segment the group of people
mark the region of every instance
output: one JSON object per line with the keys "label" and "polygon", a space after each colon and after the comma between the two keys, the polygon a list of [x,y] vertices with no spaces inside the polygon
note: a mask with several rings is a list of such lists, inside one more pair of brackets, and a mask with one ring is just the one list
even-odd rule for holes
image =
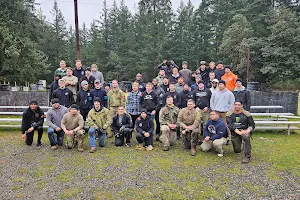
{"label": "group of people", "polygon": [[[223,156],[223,146],[232,141],[234,152],[239,153],[244,148],[243,163],[249,163],[251,155],[251,149],[250,138],[255,126],[253,119],[249,111],[251,103],[250,94],[242,84],[242,80],[232,73],[231,66],[224,66],[220,61],[216,67],[214,62],[210,62],[208,67],[205,61],[201,61],[199,68],[193,73],[189,68],[187,62],[183,62],[181,68],[176,65],[174,61],[164,61],[158,67],[159,71],[158,76],[148,83],[142,82],[142,74],[138,73],[131,86],[131,91],[123,91],[119,88],[117,80],[112,80],[111,85],[104,83],[103,75],[94,63],[90,68],[83,69],[81,61],[77,59],[75,68],[66,68],[64,60],[60,62],[60,67],[55,72],[55,80],[51,85],[50,94],[52,107],[46,112],[46,121],[48,125],[48,136],[50,141],[51,149],[55,150],[58,146],[62,146],[65,135],[67,147],[71,149],[77,145],[78,151],[84,151],[83,142],[86,132],[89,139],[91,153],[95,152],[97,139],[100,147],[104,147],[107,137],[115,137],[115,146],[130,146],[130,141],[134,130],[138,144],[136,149],[141,150],[145,149],[149,151],[153,149],[153,140],[160,141],[163,145],[163,150],[168,151],[181,137],[183,148],[190,150],[192,156],[196,155],[198,144],[202,151],[215,150],[218,156]],[[32,100],[28,109],[24,110],[22,125],[22,133],[27,145],[32,145],[34,130],[38,131],[38,142],[36,146],[40,147],[43,132],[44,112],[39,108],[37,100]]]}

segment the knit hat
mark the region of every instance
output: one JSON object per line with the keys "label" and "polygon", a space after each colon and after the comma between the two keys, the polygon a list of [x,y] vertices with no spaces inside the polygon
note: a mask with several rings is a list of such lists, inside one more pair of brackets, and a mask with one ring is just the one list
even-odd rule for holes
{"label": "knit hat", "polygon": [[51,103],[54,104],[59,103],[59,99],[57,98],[55,98],[51,100]]}
{"label": "knit hat", "polygon": [[145,112],[143,113],[147,113],[147,110],[146,109],[142,109],[141,112],[141,113]]}
{"label": "knit hat", "polygon": [[101,103],[101,101],[100,97],[95,97],[94,100],[94,102],[97,102]]}
{"label": "knit hat", "polygon": [[242,80],[243,79],[239,78],[235,81],[237,82],[241,82],[242,84]]}
{"label": "knit hat", "polygon": [[85,80],[84,79],[81,83],[81,87],[85,86],[83,85],[88,85],[88,82]]}
{"label": "knit hat", "polygon": [[230,65],[226,65],[224,68],[226,69],[227,68],[231,70],[231,66]]}
{"label": "knit hat", "polygon": [[186,64],[187,66],[188,62],[187,61],[183,61],[182,64],[182,65]]}
{"label": "knit hat", "polygon": [[31,100],[29,103],[29,105],[36,104],[34,105],[38,105],[38,104],[37,100]]}
{"label": "knit hat", "polygon": [[219,83],[219,84],[223,84],[226,85],[226,82],[224,80],[220,80]]}
{"label": "knit hat", "polygon": [[214,82],[219,83],[219,80],[218,79],[214,79],[210,82]]}
{"label": "knit hat", "polygon": [[79,110],[79,106],[76,104],[72,104],[70,107],[70,109],[74,109]]}

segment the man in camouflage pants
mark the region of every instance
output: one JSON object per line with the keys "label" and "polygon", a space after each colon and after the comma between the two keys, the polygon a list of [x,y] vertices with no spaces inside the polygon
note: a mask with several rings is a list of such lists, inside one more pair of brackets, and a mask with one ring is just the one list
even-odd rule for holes
{"label": "man in camouflage pants", "polygon": [[161,126],[161,131],[162,133],[159,139],[163,143],[164,147],[163,150],[165,151],[169,151],[169,146],[173,146],[175,144],[177,135],[176,131],[178,127],[177,124],[177,119],[179,111],[179,107],[174,106],[173,102],[173,98],[171,96],[167,96],[166,99],[166,106],[165,106],[160,110],[159,115],[159,119]]}
{"label": "man in camouflage pants", "polygon": [[198,137],[200,134],[200,128],[201,113],[197,111],[194,107],[195,107],[195,103],[194,100],[190,99],[187,103],[187,107],[182,109],[179,113],[177,123],[180,125],[180,129],[183,141],[183,145],[185,149],[191,149],[191,154],[192,156],[196,155],[196,146],[198,142]]}
{"label": "man in camouflage pants", "polygon": [[[108,95],[108,100],[107,107],[110,111],[110,118],[113,118],[117,113],[118,107],[122,105],[123,106],[125,106],[126,102],[126,97],[124,92],[120,89],[119,89],[118,85],[118,81],[117,80],[113,80],[112,83],[112,89],[108,92],[107,97]],[[108,136],[110,139],[113,135],[111,129],[108,129]]]}

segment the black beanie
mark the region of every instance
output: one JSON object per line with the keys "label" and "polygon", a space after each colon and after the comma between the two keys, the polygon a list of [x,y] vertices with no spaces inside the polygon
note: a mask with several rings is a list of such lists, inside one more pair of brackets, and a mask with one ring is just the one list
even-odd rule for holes
{"label": "black beanie", "polygon": [[94,100],[94,102],[97,102],[101,103],[101,101],[100,97],[95,97]]}
{"label": "black beanie", "polygon": [[59,103],[59,99],[57,98],[55,98],[51,100],[51,103],[54,104]]}
{"label": "black beanie", "polygon": [[70,106],[70,109],[74,109],[79,110],[79,106],[76,104],[74,104]]}
{"label": "black beanie", "polygon": [[219,83],[219,84],[223,84],[226,85],[226,82],[224,80],[220,80]]}

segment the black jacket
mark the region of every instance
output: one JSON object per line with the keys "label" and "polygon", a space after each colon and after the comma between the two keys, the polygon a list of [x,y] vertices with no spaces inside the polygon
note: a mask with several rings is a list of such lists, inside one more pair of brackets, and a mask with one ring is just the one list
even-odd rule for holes
{"label": "black jacket", "polygon": [[92,88],[94,88],[95,77],[91,75],[90,78],[85,77],[87,76],[82,76],[79,82],[80,82],[80,83],[84,80],[88,82],[90,90]]}
{"label": "black jacket", "polygon": [[244,109],[248,111],[250,110],[251,105],[251,101],[250,92],[243,87],[241,90],[237,90],[236,87],[233,91],[233,95],[234,93],[235,100],[238,100],[242,102],[243,106]]}
{"label": "black jacket", "polygon": [[79,81],[78,80],[78,84],[81,79],[81,77],[85,76],[85,71],[81,66],[81,69],[79,70],[75,67],[73,70],[73,75],[77,77]]}
{"label": "black jacket", "polygon": [[57,82],[56,80],[52,82],[50,86],[49,95],[49,100],[51,103],[53,93],[58,87],[59,89],[58,80]]}
{"label": "black jacket", "polygon": [[173,98],[173,104],[178,107],[182,106],[181,105],[181,98],[180,94],[179,94],[176,92],[167,92],[164,97],[164,104],[162,105],[166,105],[166,97],[168,96],[172,96]]}
{"label": "black jacket", "polygon": [[77,93],[76,103],[79,107],[81,109],[92,109],[93,105],[93,98],[91,93],[89,89],[87,91],[81,90],[78,92]]}
{"label": "black jacket", "polygon": [[125,113],[124,114],[122,120],[122,124],[120,124],[118,119],[119,115],[117,113],[117,115],[113,117],[113,121],[111,126],[113,131],[115,134],[119,132],[119,130],[123,125],[126,128],[133,128],[133,123],[130,115],[129,115]]}
{"label": "black jacket", "polygon": [[148,113],[149,112],[152,112],[154,110],[158,110],[160,107],[158,101],[157,95],[153,92],[155,91],[151,91],[151,92],[149,95],[146,91],[142,93],[140,99],[140,108],[142,109],[146,109]]}
{"label": "black jacket", "polygon": [[163,105],[163,101],[165,92],[160,86],[154,86],[153,89],[154,92],[157,96],[159,105],[161,106]]}
{"label": "black jacket", "polygon": [[169,84],[167,85],[162,84],[160,87],[163,89],[165,93],[169,92]]}
{"label": "black jacket", "polygon": [[22,121],[21,130],[23,134],[30,128],[32,127],[37,128],[35,127],[43,126],[44,120],[44,113],[40,107],[36,107],[38,108],[34,111],[29,108],[26,109],[23,113]]}
{"label": "black jacket", "polygon": [[203,82],[204,80],[205,85],[208,81],[209,79],[209,72],[210,72],[207,68],[203,71],[202,72],[200,67],[199,66],[200,74],[201,75]]}
{"label": "black jacket", "polygon": [[107,93],[104,89],[100,88],[101,89],[93,89],[92,88],[91,93],[93,100],[95,97],[99,97],[101,102],[101,106],[102,105],[105,107],[107,107],[107,99],[108,101]]}
{"label": "black jacket", "polygon": [[199,90],[199,87],[197,90],[193,91],[192,96],[193,96],[193,100],[194,100],[197,107],[201,109],[204,109],[205,107],[210,108],[210,104],[211,94],[212,94],[210,90],[209,89],[205,90],[206,89],[202,90]]}
{"label": "black jacket", "polygon": [[238,135],[233,131],[236,129],[246,129],[251,126],[253,131],[255,128],[255,123],[252,117],[248,111],[243,110],[240,114],[236,114],[232,112],[231,111],[227,113],[227,117],[226,118],[228,127],[233,135]]}
{"label": "black jacket", "polygon": [[218,69],[217,69],[213,72],[215,72],[215,78],[219,80],[221,80],[221,78],[225,73],[225,69],[220,70]]}
{"label": "black jacket", "polygon": [[140,133],[147,132],[151,134],[153,134],[154,128],[154,124],[152,119],[148,116],[144,120],[141,116],[137,118],[135,123],[135,127],[136,131]]}
{"label": "black jacket", "polygon": [[180,93],[181,103],[181,107],[179,108],[183,108],[187,107],[187,102],[190,98],[191,100],[193,96],[192,97],[192,92],[188,90],[189,91],[183,91]]}
{"label": "black jacket", "polygon": [[74,103],[74,98],[73,93],[70,89],[66,88],[63,89],[59,88],[57,89],[53,92],[52,98],[58,98],[59,100],[60,105],[62,105],[68,108],[69,107]]}

